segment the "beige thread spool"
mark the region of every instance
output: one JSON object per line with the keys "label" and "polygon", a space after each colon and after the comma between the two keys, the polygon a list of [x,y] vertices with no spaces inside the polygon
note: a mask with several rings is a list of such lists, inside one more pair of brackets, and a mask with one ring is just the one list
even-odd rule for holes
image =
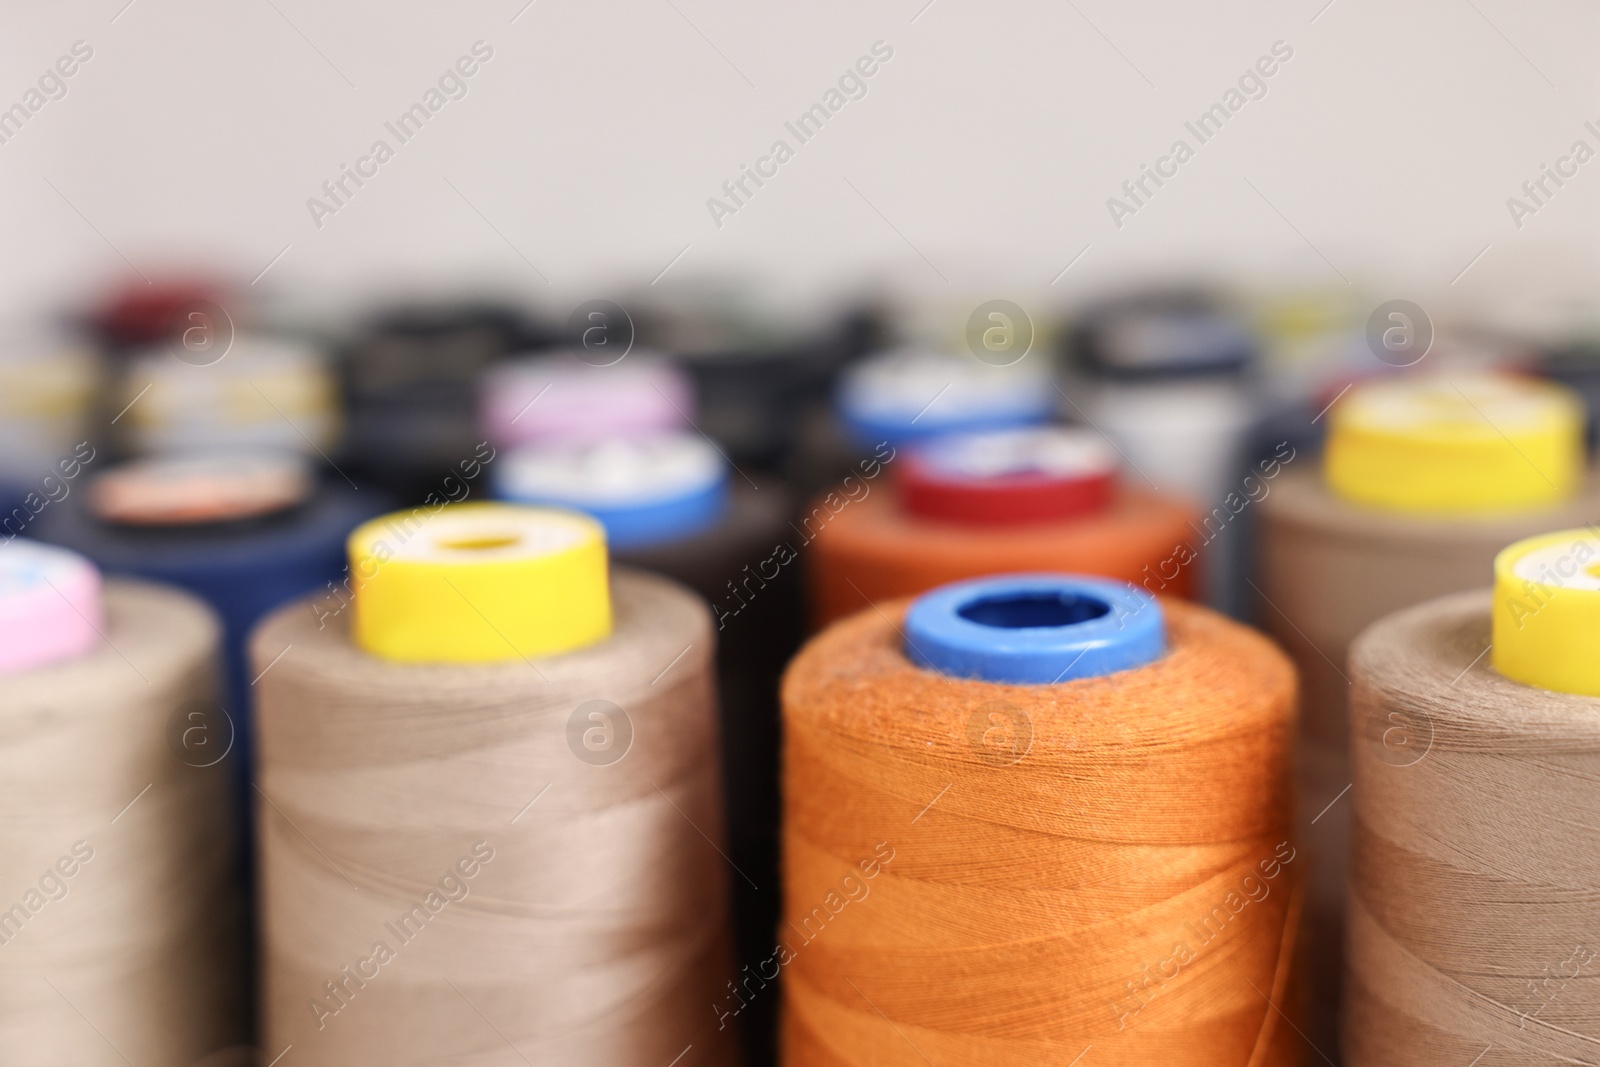
{"label": "beige thread spool", "polygon": [[[0,1026],[0,1059],[17,1067],[187,1064],[243,1041],[246,1017],[242,970],[243,914],[235,891],[236,859],[223,753],[229,735],[216,703],[219,625],[199,600],[169,588],[122,580],[101,585],[91,565],[74,554],[17,540],[0,548],[0,623],[9,661],[0,677]],[[29,664],[14,659],[19,625],[61,636]]]}
{"label": "beige thread spool", "polygon": [[[1505,676],[1507,646],[1548,635],[1502,627],[1502,562],[1518,545],[1496,559],[1497,590],[1455,594],[1389,616],[1365,630],[1351,650],[1354,820],[1343,1036],[1350,1067],[1459,1067],[1470,1062],[1489,1067],[1592,1063],[1600,1058],[1600,933],[1594,904],[1600,889],[1600,699],[1553,690],[1559,679],[1532,673],[1527,685]],[[1511,598],[1534,610],[1538,627],[1555,629],[1574,618],[1556,618],[1574,608],[1584,644],[1595,642],[1600,582],[1592,573],[1571,591],[1559,580],[1534,572],[1527,600],[1516,580]],[[1600,538],[1590,529],[1537,538],[1585,564],[1600,555]],[[1542,667],[1581,667],[1595,680],[1595,661],[1566,665],[1558,651]]]}
{"label": "beige thread spool", "polygon": [[[392,649],[385,659],[355,644],[347,614],[323,628],[305,603],[290,605],[265,621],[251,641],[258,683],[267,1058],[292,1045],[297,1064],[337,1067],[454,1062],[489,1065],[582,1063],[642,1067],[731,1063],[731,1029],[718,1030],[712,1008],[727,981],[726,866],[723,859],[710,617],[702,602],[668,581],[623,569],[610,579],[611,631],[593,627],[593,598],[608,595],[599,525],[571,513],[484,503],[445,508],[399,539],[390,516],[352,534],[352,572],[360,577],[355,626],[365,644]],[[382,618],[376,606],[408,598],[420,618]],[[448,634],[428,629],[454,610]]]}
{"label": "beige thread spool", "polygon": [[[1483,585],[1496,553],[1507,543],[1555,527],[1577,525],[1600,517],[1600,480],[1571,482],[1574,466],[1580,469],[1581,410],[1564,389],[1520,380],[1466,375],[1356,387],[1332,411],[1329,450],[1345,449],[1335,471],[1287,470],[1261,505],[1260,584],[1262,626],[1287,650],[1302,676],[1300,739],[1297,753],[1297,836],[1305,843],[1311,873],[1306,906],[1305,975],[1310,1000],[1307,1037],[1320,1049],[1337,1050],[1336,1010],[1344,942],[1344,899],[1352,806],[1343,794],[1350,783],[1347,658],[1351,642],[1368,625],[1387,614],[1435,597]],[[1380,437],[1360,408],[1370,395],[1383,418]],[[1486,499],[1496,492],[1547,497],[1542,504]],[[1431,502],[1395,490],[1421,483],[1438,494]],[[1355,492],[1374,499],[1354,500],[1327,484],[1331,477],[1355,486]],[[1370,465],[1353,471],[1348,447],[1350,437],[1365,450],[1356,456]],[[1527,456],[1561,453],[1559,461],[1540,460],[1549,467],[1548,480]],[[1346,427],[1343,405],[1355,402],[1356,426]],[[1413,497],[1411,510],[1375,499]]]}

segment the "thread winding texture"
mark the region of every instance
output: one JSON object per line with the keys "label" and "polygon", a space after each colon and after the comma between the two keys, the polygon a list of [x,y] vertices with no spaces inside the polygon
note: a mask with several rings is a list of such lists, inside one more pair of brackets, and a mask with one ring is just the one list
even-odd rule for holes
{"label": "thread winding texture", "polygon": [[1202,608],[1167,599],[1168,655],[1142,668],[1056,685],[1020,686],[951,679],[912,666],[900,649],[904,601],[863,612],[826,630],[803,649],[785,676],[785,914],[775,963],[784,972],[786,1062],[792,1067],[974,1064],[1062,1066],[1091,1046],[1099,1064],[1290,1064],[1300,1042],[1268,998],[1284,1008],[1292,955],[1299,865],[1289,838],[1288,778],[1295,682],[1288,660],[1263,637]]}
{"label": "thread winding texture", "polygon": [[1482,654],[1491,642],[1490,593],[1479,591],[1444,597],[1390,616],[1363,632],[1351,652],[1354,822],[1343,1038],[1351,1067],[1397,1064],[1419,1067],[1467,1064],[1512,1065],[1595,1063],[1600,1057],[1600,952],[1594,923],[1600,887],[1600,700],[1526,687],[1497,674]]}
{"label": "thread winding texture", "polygon": [[341,618],[322,630],[307,603],[290,605],[268,619],[253,637],[252,654],[259,671],[283,653],[258,684],[265,978],[265,1048],[293,1046],[297,1063],[335,1067],[453,1062],[490,1065],[594,1063],[630,1067],[727,1063],[732,1052],[708,1007],[727,978],[726,892],[712,663],[714,640],[704,604],[669,581],[620,568],[613,571],[614,633],[602,642],[557,656],[490,664],[437,665],[387,663],[356,649]]}
{"label": "thread winding texture", "polygon": [[814,558],[809,573],[813,618],[818,627],[861,610],[872,602],[913,595],[949,582],[998,573],[1051,570],[1100,575],[1145,585],[1151,591],[1187,596],[1197,587],[1189,544],[1196,536],[1190,523],[1198,514],[1190,504],[1136,489],[1123,487],[1105,512],[1057,521],[982,528],[932,521],[905,513],[891,494],[872,494],[834,511],[820,501],[801,520],[806,538],[814,538]]}
{"label": "thread winding texture", "polygon": [[15,1067],[109,1066],[123,1063],[184,1065],[243,1040],[245,998],[240,967],[244,916],[233,885],[235,856],[225,764],[196,767],[169,748],[169,723],[190,700],[216,707],[220,629],[214,616],[193,597],[164,587],[111,579],[105,583],[106,639],[84,655],[0,678],[0,834],[0,1056]]}
{"label": "thread winding texture", "polygon": [[1560,507],[1486,519],[1393,514],[1344,502],[1327,489],[1316,471],[1285,470],[1262,506],[1259,567],[1262,624],[1292,658],[1302,678],[1301,733],[1297,749],[1298,835],[1308,849],[1307,976],[1314,1006],[1307,1036],[1332,1053],[1343,944],[1343,915],[1351,814],[1347,799],[1335,801],[1350,783],[1349,685],[1346,661],[1351,643],[1364,628],[1387,614],[1433,598],[1486,585],[1491,581],[1494,556],[1507,545],[1534,534],[1600,520],[1600,481],[1591,481],[1582,496]]}

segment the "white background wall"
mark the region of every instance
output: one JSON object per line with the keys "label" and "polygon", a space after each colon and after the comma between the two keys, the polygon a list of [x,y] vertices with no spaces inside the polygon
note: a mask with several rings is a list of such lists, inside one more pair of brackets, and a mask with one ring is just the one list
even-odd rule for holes
{"label": "white background wall", "polygon": [[[1378,290],[1545,318],[1593,289],[1600,218],[1600,160],[1590,164],[1519,230],[1504,201],[1581,137],[1600,148],[1582,122],[1600,119],[1600,9],[1571,0],[1411,0],[1121,4],[1103,0],[875,0],[794,4],[691,0],[480,0],[459,3],[196,0],[13,1],[0,16],[0,107],[15,102],[74,40],[89,41],[95,55],[0,153],[0,309],[8,314],[79,297],[87,286],[179,261],[227,264],[247,281],[287,248],[262,282],[334,295],[483,278],[553,300],[611,294],[622,280],[647,282],[682,253],[669,277],[754,271],[793,292],[843,288],[884,271],[902,284],[952,292],[1072,291],[1132,275],[1205,266],[1322,286],[1376,278]],[[1261,100],[1251,102],[1136,216],[1115,228],[1104,202],[1279,39],[1294,49]],[[305,203],[480,38],[495,49],[463,99],[449,104],[337,215],[316,229]],[[895,57],[739,214],[717,229],[704,202],[880,39]]]}

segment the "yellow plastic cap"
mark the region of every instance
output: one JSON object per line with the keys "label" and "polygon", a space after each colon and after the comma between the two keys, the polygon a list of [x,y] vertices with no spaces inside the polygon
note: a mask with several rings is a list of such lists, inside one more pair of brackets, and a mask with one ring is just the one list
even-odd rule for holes
{"label": "yellow plastic cap", "polygon": [[1337,495],[1351,502],[1397,512],[1431,515],[1491,515],[1517,512],[1561,502],[1576,494],[1583,476],[1583,407],[1576,395],[1562,385],[1514,377],[1475,374],[1400,378],[1358,385],[1333,407],[1323,467],[1327,483]]}
{"label": "yellow plastic cap", "polygon": [[1494,563],[1495,582],[1492,615],[1492,664],[1503,676],[1526,685],[1572,694],[1600,697],[1600,530],[1592,526],[1526,538],[1499,552]]}
{"label": "yellow plastic cap", "polygon": [[347,539],[351,570],[355,583],[353,640],[368,653],[393,661],[411,663],[482,663],[552,655],[589,645],[610,635],[612,623],[603,527],[586,516],[561,510],[492,503],[473,503],[392,513],[362,524]]}

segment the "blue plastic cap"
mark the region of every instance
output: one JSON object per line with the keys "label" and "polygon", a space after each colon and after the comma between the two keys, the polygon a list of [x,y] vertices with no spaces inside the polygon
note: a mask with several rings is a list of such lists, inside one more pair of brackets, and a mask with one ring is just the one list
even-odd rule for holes
{"label": "blue plastic cap", "polygon": [[924,595],[912,603],[905,620],[905,654],[913,663],[951,677],[979,679],[997,683],[1042,685],[1105,675],[1142,666],[1162,657],[1167,651],[1164,614],[1155,598],[1128,583],[1070,574],[1039,573],[998,576],[949,584]]}
{"label": "blue plastic cap", "polygon": [[727,510],[729,494],[729,480],[725,475],[715,482],[679,496],[624,504],[603,505],[590,503],[575,505],[588,512],[605,527],[609,547],[622,550],[644,548],[697,535],[718,525]]}
{"label": "blue plastic cap", "polygon": [[720,523],[729,508],[730,483],[726,461],[710,442],[692,434],[663,434],[641,439],[526,446],[512,451],[497,464],[492,478],[496,497],[514,503],[563,507],[588,513],[604,526],[609,547],[620,550],[644,549],[704,533]]}
{"label": "blue plastic cap", "polygon": [[916,418],[916,413],[907,413],[904,418],[876,417],[841,406],[841,417],[852,439],[858,443],[889,442],[896,445],[909,444],[930,440],[950,433],[977,433],[1009,430],[1044,424],[1053,414],[1053,403],[1047,398],[1031,398],[1007,410],[977,413],[969,416],[944,416]]}
{"label": "blue plastic cap", "polygon": [[858,443],[871,444],[886,441],[898,445],[953,432],[977,432],[1015,428],[1049,421],[1058,399],[1042,363],[990,366],[971,357],[932,350],[904,348],[869,356],[845,372],[837,385],[834,408],[844,428]]}
{"label": "blue plastic cap", "polygon": [[716,526],[728,509],[729,480],[724,476],[711,483],[674,495],[622,501],[600,501],[549,494],[508,491],[504,485],[499,486],[498,498],[515,503],[563,507],[587,513],[601,523],[605,530],[608,547],[619,550],[643,549],[700,534]]}

